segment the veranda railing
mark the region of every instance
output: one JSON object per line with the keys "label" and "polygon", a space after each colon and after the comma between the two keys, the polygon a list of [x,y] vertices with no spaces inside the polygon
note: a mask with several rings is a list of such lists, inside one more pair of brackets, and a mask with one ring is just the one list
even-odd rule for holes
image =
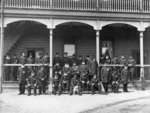
{"label": "veranda railing", "polygon": [[68,10],[76,10],[99,11],[108,11],[125,12],[150,12],[150,0],[4,0],[4,6],[8,8],[32,8],[47,9],[51,9]]}

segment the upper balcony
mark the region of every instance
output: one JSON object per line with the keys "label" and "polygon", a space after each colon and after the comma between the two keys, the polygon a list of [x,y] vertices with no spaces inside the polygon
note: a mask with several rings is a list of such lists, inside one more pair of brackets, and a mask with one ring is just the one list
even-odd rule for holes
{"label": "upper balcony", "polygon": [[65,10],[69,10],[86,11],[99,11],[124,12],[128,12],[145,13],[150,13],[150,0],[4,0],[4,7],[7,8],[16,8],[41,9],[52,9]]}

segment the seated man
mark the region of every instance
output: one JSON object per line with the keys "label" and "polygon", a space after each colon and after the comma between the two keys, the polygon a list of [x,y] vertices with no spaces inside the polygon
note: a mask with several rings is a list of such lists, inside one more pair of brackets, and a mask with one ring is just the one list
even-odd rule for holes
{"label": "seated man", "polygon": [[59,92],[60,95],[60,86],[59,88],[60,84],[60,80],[59,75],[58,73],[55,73],[52,81],[52,91],[55,96],[58,90]]}
{"label": "seated man", "polygon": [[59,62],[56,62],[55,66],[54,64],[53,72],[54,72],[53,76],[54,78],[54,74],[57,73],[58,73],[59,78],[61,78],[62,72],[61,71],[61,67]]}
{"label": "seated man", "polygon": [[119,88],[119,71],[117,67],[113,67],[112,70],[111,78],[112,84],[112,91],[115,93],[117,93]]}
{"label": "seated man", "polygon": [[76,73],[73,78],[71,80],[70,93],[70,95],[75,94],[79,93],[77,94],[81,95],[81,89],[79,79],[78,80]]}
{"label": "seated man", "polygon": [[88,76],[88,67],[89,66],[85,65],[85,61],[82,61],[82,65],[79,67],[80,75],[81,76]]}
{"label": "seated man", "polygon": [[98,79],[97,75],[94,75],[92,79],[91,80],[91,86],[92,96],[95,92],[95,89],[98,89],[100,95],[101,91],[101,86],[99,78]]}
{"label": "seated man", "polygon": [[64,76],[64,74],[68,76],[69,81],[69,85],[71,80],[71,75],[70,74],[71,68],[68,62],[66,62],[62,69],[62,73]]}
{"label": "seated man", "polygon": [[27,79],[28,92],[28,96],[32,95],[31,94],[31,90],[33,87],[34,91],[34,95],[36,96],[37,82],[37,77],[35,76],[35,72],[33,70]]}
{"label": "seated man", "polygon": [[72,65],[70,72],[71,74],[71,78],[75,76],[73,75],[77,75],[77,78],[79,78],[79,68],[76,63],[77,62],[73,62],[73,67]]}
{"label": "seated man", "polygon": [[87,90],[89,85],[88,74],[88,68],[86,64],[85,66],[85,61],[83,61],[81,66],[80,67],[79,71],[80,69],[80,80],[82,89],[85,89],[86,86]]}
{"label": "seated man", "polygon": [[63,89],[63,93],[66,89],[69,91],[69,77],[67,73],[64,73],[61,78],[60,83],[60,87],[59,85],[60,89],[60,93],[61,93]]}

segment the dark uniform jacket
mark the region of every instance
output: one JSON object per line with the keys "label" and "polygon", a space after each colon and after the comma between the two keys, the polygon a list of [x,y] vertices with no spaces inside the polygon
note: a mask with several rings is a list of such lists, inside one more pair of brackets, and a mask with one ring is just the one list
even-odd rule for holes
{"label": "dark uniform jacket", "polygon": [[65,83],[69,82],[69,76],[62,76],[61,78],[61,82]]}
{"label": "dark uniform jacket", "polygon": [[38,64],[42,64],[43,62],[43,61],[42,57],[40,57],[36,59],[36,63]]}
{"label": "dark uniform jacket", "polygon": [[39,70],[37,74],[37,75],[39,82],[46,82],[47,75],[45,71],[43,70]]}
{"label": "dark uniform jacket", "polygon": [[96,74],[97,76],[98,65],[97,61],[92,61],[90,67],[89,66],[90,72],[91,76],[92,75]]}
{"label": "dark uniform jacket", "polygon": [[69,74],[71,70],[70,66],[68,67],[64,66],[62,70],[63,72],[64,73]]}
{"label": "dark uniform jacket", "polygon": [[26,64],[27,60],[27,57],[25,56],[21,56],[20,59],[20,64]]}
{"label": "dark uniform jacket", "polygon": [[53,61],[53,65],[55,65],[57,63],[61,64],[59,65],[61,66],[62,65],[61,62],[62,64],[61,59],[60,57],[54,57]]}
{"label": "dark uniform jacket", "polygon": [[98,78],[92,78],[91,80],[91,84],[96,85],[98,85],[99,81],[100,82]]}
{"label": "dark uniform jacket", "polygon": [[58,77],[56,78],[55,76],[52,80],[53,85],[55,86],[59,86],[60,84],[60,78]]}
{"label": "dark uniform jacket", "polygon": [[38,83],[37,78],[36,76],[29,76],[27,79],[27,84],[30,84],[32,86],[37,85],[37,81]]}
{"label": "dark uniform jacket", "polygon": [[111,62],[111,58],[109,57],[110,58],[105,58],[105,63],[110,64]]}
{"label": "dark uniform jacket", "polygon": [[104,83],[108,83],[109,82],[110,74],[110,70],[111,72],[110,68],[106,67],[102,67],[101,72],[101,81]]}
{"label": "dark uniform jacket", "polygon": [[55,74],[55,72],[60,72],[61,70],[61,66],[54,65],[53,69]]}
{"label": "dark uniform jacket", "polygon": [[71,70],[71,74],[75,74],[79,73],[79,67],[77,66],[72,66],[70,72]]}
{"label": "dark uniform jacket", "polygon": [[130,69],[130,72],[134,72],[135,70],[134,66],[136,63],[135,59],[131,58],[133,59],[129,59],[128,62],[128,64],[132,66],[128,69]]}
{"label": "dark uniform jacket", "polygon": [[127,84],[128,83],[129,75],[129,70],[127,69],[122,69],[121,73],[121,77],[123,84]]}
{"label": "dark uniform jacket", "polygon": [[[5,66],[5,71],[9,72],[9,74],[11,70],[11,66]],[[5,59],[4,62],[6,64],[11,64],[11,59]]]}
{"label": "dark uniform jacket", "polygon": [[43,59],[43,64],[49,64],[49,57],[43,57],[43,58],[42,61]]}
{"label": "dark uniform jacket", "polygon": [[89,60],[87,57],[85,60],[84,59],[86,66]]}
{"label": "dark uniform jacket", "polygon": [[77,59],[78,58],[75,57],[71,58],[71,67],[73,63],[76,62],[77,64]]}
{"label": "dark uniform jacket", "polygon": [[110,63],[115,64],[119,64],[118,60],[116,59],[112,59],[112,62]]}
{"label": "dark uniform jacket", "polygon": [[91,66],[93,62],[91,59],[88,59],[87,62],[87,64],[86,64],[88,68],[89,71],[91,71]]}
{"label": "dark uniform jacket", "polygon": [[71,65],[71,62],[69,58],[67,57],[63,57],[62,62],[62,66],[64,66],[66,62],[67,63],[70,65]]}
{"label": "dark uniform jacket", "polygon": [[27,64],[34,64],[35,62],[34,58],[28,58],[27,60]]}
{"label": "dark uniform jacket", "polygon": [[88,69],[87,65],[81,65],[79,68],[79,70],[81,74],[81,76],[83,76],[87,74],[88,74]]}
{"label": "dark uniform jacket", "polygon": [[27,68],[25,67],[23,68],[19,68],[18,72],[19,84],[26,84],[27,72]]}
{"label": "dark uniform jacket", "polygon": [[126,58],[120,58],[119,63],[119,64],[123,64],[123,65],[127,63]]}
{"label": "dark uniform jacket", "polygon": [[100,58],[100,62],[99,60],[100,64],[104,64],[105,63],[105,59],[104,58]]}
{"label": "dark uniform jacket", "polygon": [[112,69],[112,71],[111,76],[112,74],[111,79],[113,81],[118,81],[119,79],[119,72],[117,68],[116,68]]}
{"label": "dark uniform jacket", "polygon": [[[12,64],[18,64],[19,63],[19,59],[16,57],[17,58],[12,58]],[[17,72],[18,70],[18,66],[12,66],[11,69],[12,74],[13,72]]]}
{"label": "dark uniform jacket", "polygon": [[82,58],[78,58],[77,61],[77,65],[81,66],[80,65],[82,64],[83,60]]}
{"label": "dark uniform jacket", "polygon": [[80,83],[78,79],[74,77],[71,79],[71,86],[75,87],[73,86],[79,86]]}

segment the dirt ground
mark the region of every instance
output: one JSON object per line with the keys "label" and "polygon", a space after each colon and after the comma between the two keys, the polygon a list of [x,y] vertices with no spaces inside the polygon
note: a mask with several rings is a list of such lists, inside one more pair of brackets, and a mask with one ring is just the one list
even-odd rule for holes
{"label": "dirt ground", "polygon": [[18,91],[12,91],[14,90],[0,94],[0,113],[113,113],[111,112],[118,113],[150,113],[150,90],[144,91],[134,91],[127,93],[120,93],[118,94],[110,93],[107,95],[101,95],[97,94],[93,95],[89,94],[84,94],[81,96],[75,95],[71,96],[67,94],[64,94],[60,96],[56,95],[56,96],[50,94],[46,95],[35,96],[19,95],[18,96]]}

